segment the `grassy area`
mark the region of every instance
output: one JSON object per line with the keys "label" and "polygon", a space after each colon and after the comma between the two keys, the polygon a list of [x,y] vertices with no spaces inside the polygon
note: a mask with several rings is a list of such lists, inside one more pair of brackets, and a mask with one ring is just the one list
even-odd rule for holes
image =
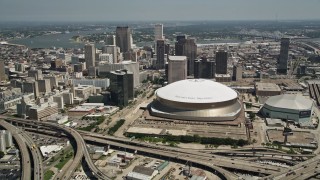
{"label": "grassy area", "polygon": [[54,172],[50,170],[49,170],[45,172],[44,176],[44,180],[50,180],[54,174]]}
{"label": "grassy area", "polygon": [[73,156],[73,152],[71,152],[67,154],[60,159],[59,163],[54,166],[59,169],[59,170],[63,168],[63,167]]}
{"label": "grassy area", "polygon": [[111,135],[112,135],[124,124],[125,120],[123,119],[119,119],[121,120],[117,121],[115,125],[108,130],[108,134]]}
{"label": "grassy area", "polygon": [[101,116],[96,118],[90,119],[88,120],[94,120],[96,121],[92,123],[86,127],[81,128],[77,128],[80,130],[87,131],[91,131],[93,129],[99,127],[97,126],[104,122],[105,118],[104,116]]}

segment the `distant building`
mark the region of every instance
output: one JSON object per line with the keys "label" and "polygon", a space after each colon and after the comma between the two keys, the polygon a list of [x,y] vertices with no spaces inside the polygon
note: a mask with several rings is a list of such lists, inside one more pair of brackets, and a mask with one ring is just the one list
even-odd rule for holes
{"label": "distant building", "polygon": [[28,72],[28,77],[34,77],[36,81],[37,80],[42,80],[43,78],[42,71],[40,70],[34,69],[30,69]]}
{"label": "distant building", "polygon": [[5,69],[5,65],[3,60],[0,60],[0,81],[5,81],[7,79],[6,76]]}
{"label": "distant building", "polygon": [[107,35],[105,41],[105,45],[116,45],[116,36],[114,35]]}
{"label": "distant building", "polygon": [[198,60],[194,62],[194,78],[200,78],[209,79],[213,79],[215,76],[215,61],[199,60]]}
{"label": "distant building", "polygon": [[102,48],[102,53],[105,53],[112,54],[113,60],[112,64],[113,63],[119,63],[120,61],[119,57],[120,53],[120,48],[115,45],[107,45]]}
{"label": "distant building", "polygon": [[178,81],[183,80],[187,78],[187,57],[185,56],[169,56],[168,65],[168,83],[172,83]]}
{"label": "distant building", "polygon": [[129,72],[126,70],[121,70],[123,71],[117,70],[119,71],[112,71],[110,74],[110,85],[111,97],[111,101],[115,103],[118,106],[127,106],[130,99],[133,99],[134,94],[133,83],[133,73]]}
{"label": "distant building", "polygon": [[175,50],[175,56],[182,56],[183,54],[183,47],[186,39],[186,35],[180,35],[176,37]]}
{"label": "distant building", "polygon": [[124,69],[128,70],[128,71],[133,73],[134,79],[133,81],[134,87],[138,87],[140,83],[139,78],[140,78],[139,69],[139,64],[138,62],[128,61],[123,61],[120,63],[110,64],[106,64],[99,66],[98,74],[101,76],[105,76],[109,78],[109,75],[111,71],[123,70]]}
{"label": "distant building", "polygon": [[195,40],[196,39],[191,39],[187,38],[189,39],[185,39],[183,46],[183,55],[187,57],[187,74],[189,75],[193,75],[194,73],[194,64],[195,60],[197,57],[197,46]]}
{"label": "distant building", "polygon": [[8,148],[13,147],[13,142],[12,135],[10,131],[6,130],[5,133],[5,137],[6,147]]}
{"label": "distant building", "polygon": [[234,65],[233,68],[233,73],[232,80],[237,81],[242,79],[242,65],[238,64],[239,65]]}
{"label": "distant building", "polygon": [[60,109],[64,109],[64,101],[63,96],[59,95],[55,96],[53,96],[53,102],[56,102],[58,104],[58,108]]}
{"label": "distant building", "polygon": [[86,44],[84,48],[85,52],[85,60],[87,68],[95,66],[95,60],[96,50],[94,44]]}
{"label": "distant building", "polygon": [[159,39],[156,41],[156,45],[157,51],[156,49],[157,54],[156,67],[156,69],[164,69],[165,65],[165,41],[161,39]]}
{"label": "distant building", "polygon": [[282,74],[287,74],[288,62],[289,55],[289,51],[290,39],[288,38],[281,38],[280,54],[279,57],[277,67],[277,73]]}
{"label": "distant building", "polygon": [[5,134],[5,130],[1,130],[0,133],[0,151],[6,153],[6,147]]}
{"label": "distant building", "polygon": [[228,53],[224,51],[220,51],[216,52],[216,74],[227,74],[227,70],[228,58]]}
{"label": "distant building", "polygon": [[130,28],[126,26],[127,27],[117,27],[116,30],[116,45],[120,48],[120,52],[128,52],[131,48],[131,32]]}
{"label": "distant building", "polygon": [[110,80],[106,78],[104,79],[87,79],[83,78],[81,79],[71,79],[71,83],[75,85],[79,85],[77,84],[84,85],[91,85],[96,87],[100,87],[104,89],[108,88],[110,84]]}
{"label": "distant building", "polygon": [[163,24],[156,24],[155,27],[154,31],[155,35],[155,41],[164,39],[163,34]]}
{"label": "distant building", "polygon": [[50,80],[48,79],[42,79],[44,80],[40,80],[36,81],[38,82],[38,88],[40,93],[47,93],[51,92]]}
{"label": "distant building", "polygon": [[135,166],[133,170],[127,174],[126,178],[124,179],[129,180],[150,180],[152,179],[157,175],[158,171],[148,167],[140,166]]}

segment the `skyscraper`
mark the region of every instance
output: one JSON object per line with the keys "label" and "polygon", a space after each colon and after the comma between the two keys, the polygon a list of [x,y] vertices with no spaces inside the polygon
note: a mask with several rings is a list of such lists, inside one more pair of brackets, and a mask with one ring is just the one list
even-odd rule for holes
{"label": "skyscraper", "polygon": [[157,51],[156,49],[157,54],[156,67],[156,69],[164,69],[165,65],[165,41],[160,39],[159,38],[156,42]]}
{"label": "skyscraper", "polygon": [[189,39],[185,39],[183,46],[183,55],[186,56],[187,56],[187,65],[188,69],[187,74],[189,75],[193,75],[194,73],[194,64],[195,60],[197,57],[197,46],[195,42],[195,39],[191,39],[187,38]]}
{"label": "skyscraper", "polygon": [[194,64],[194,78],[200,78],[209,79],[213,79],[215,76],[215,63],[214,61],[200,60],[196,60]]}
{"label": "skyscraper", "polygon": [[86,44],[85,47],[85,59],[87,70],[90,67],[94,67],[95,65],[95,55],[96,53],[94,44]]}
{"label": "skyscraper", "polygon": [[163,36],[163,24],[156,24],[155,27],[154,31],[155,35],[155,41],[160,40],[161,38],[161,41],[164,37]]}
{"label": "skyscraper", "polygon": [[227,70],[228,58],[228,53],[224,51],[220,51],[216,52],[216,74],[227,74]]}
{"label": "skyscraper", "polygon": [[5,65],[3,60],[0,60],[0,81],[5,81],[6,79],[5,69]]}
{"label": "skyscraper", "polygon": [[277,66],[277,72],[280,74],[287,74],[288,60],[289,55],[289,51],[290,39],[288,38],[281,38],[281,42],[280,53]]}
{"label": "skyscraper", "polygon": [[180,35],[176,37],[175,50],[175,56],[182,56],[183,54],[183,47],[186,37],[186,35]]}
{"label": "skyscraper", "polygon": [[119,47],[118,47],[115,45],[105,45],[102,49],[102,53],[112,54],[113,59],[113,63],[119,63],[119,59],[120,51]]}
{"label": "skyscraper", "polygon": [[183,80],[187,78],[187,57],[185,56],[169,56],[168,63],[168,83],[172,83],[178,81]]}
{"label": "skyscraper", "polygon": [[235,81],[241,80],[242,78],[242,65],[240,64],[236,64],[238,65],[234,65],[233,68],[233,74],[232,79]]}
{"label": "skyscraper", "polygon": [[133,75],[132,73],[127,71],[128,70],[120,70],[118,71],[112,71],[110,74],[110,82],[111,98],[112,102],[113,102],[117,105],[125,106],[128,105],[128,101],[129,99],[133,99]]}
{"label": "skyscraper", "polygon": [[130,50],[131,48],[131,32],[130,28],[126,26],[127,27],[117,27],[116,30],[116,44],[119,48],[120,46],[120,52],[126,52]]}
{"label": "skyscraper", "polygon": [[116,45],[116,39],[115,35],[107,35],[105,41],[105,45]]}

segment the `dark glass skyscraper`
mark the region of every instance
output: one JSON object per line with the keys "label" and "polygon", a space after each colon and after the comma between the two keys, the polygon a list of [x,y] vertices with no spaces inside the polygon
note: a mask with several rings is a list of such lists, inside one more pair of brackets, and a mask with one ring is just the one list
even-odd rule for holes
{"label": "dark glass skyscraper", "polygon": [[228,57],[228,53],[224,51],[220,51],[216,52],[216,74],[227,74],[227,69]]}
{"label": "dark glass skyscraper", "polygon": [[280,53],[277,66],[277,73],[282,74],[287,74],[288,63],[289,51],[290,39],[288,38],[282,38],[281,41]]}
{"label": "dark glass skyscraper", "polygon": [[116,105],[120,106],[124,106],[128,105],[128,101],[131,99],[133,99],[133,73],[129,72],[126,70],[122,70],[120,71],[112,71],[109,76],[110,80],[111,99]]}
{"label": "dark glass skyscraper", "polygon": [[215,77],[215,63],[214,61],[200,60],[196,60],[194,63],[194,78],[212,79]]}
{"label": "dark glass skyscraper", "polygon": [[157,49],[156,52],[157,56],[156,65],[156,69],[164,69],[165,67],[165,41],[163,40],[158,40],[156,41],[157,45],[156,44]]}
{"label": "dark glass skyscraper", "polygon": [[116,45],[120,48],[120,52],[128,52],[131,48],[131,31],[129,27],[117,27],[116,30]]}

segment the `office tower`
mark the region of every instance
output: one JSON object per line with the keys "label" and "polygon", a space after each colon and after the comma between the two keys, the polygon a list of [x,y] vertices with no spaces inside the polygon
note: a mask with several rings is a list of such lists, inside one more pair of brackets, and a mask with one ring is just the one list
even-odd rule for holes
{"label": "office tower", "polygon": [[183,54],[183,46],[186,39],[186,35],[180,35],[176,37],[175,50],[175,56],[182,56]]}
{"label": "office tower", "polygon": [[155,41],[162,39],[164,39],[163,34],[163,24],[156,24],[155,27],[154,31],[155,35]]}
{"label": "office tower", "polygon": [[212,79],[215,77],[215,61],[200,60],[196,60],[194,64],[194,78]]}
{"label": "office tower", "polygon": [[6,76],[5,69],[5,65],[3,60],[0,60],[0,82],[3,81],[5,81],[7,79]]}
{"label": "office tower", "polygon": [[58,104],[58,108],[60,109],[64,109],[64,102],[63,95],[60,94],[60,95],[53,96],[53,102],[56,102]]}
{"label": "office tower", "polygon": [[48,79],[42,79],[44,80],[40,80],[36,81],[38,82],[38,88],[40,93],[46,93],[44,94],[51,92],[50,84],[50,80]]}
{"label": "office tower", "polygon": [[105,41],[105,45],[116,45],[116,36],[114,35],[107,35]]}
{"label": "office tower", "polygon": [[84,48],[85,52],[85,57],[86,67],[88,68],[92,66],[95,66],[95,56],[96,52],[94,44],[86,44]]}
{"label": "office tower", "polygon": [[88,75],[93,77],[96,78],[97,71],[98,67],[89,67],[88,70]]}
{"label": "office tower", "polygon": [[160,40],[160,39],[156,41],[156,45],[157,49],[156,51],[157,53],[156,68],[157,69],[164,69],[165,65],[165,42],[164,40]]}
{"label": "office tower", "polygon": [[113,58],[113,63],[117,63],[119,62],[120,48],[114,45],[105,45],[102,49],[102,53],[112,54]]}
{"label": "office tower", "polygon": [[82,65],[80,64],[75,64],[73,65],[74,69],[74,72],[82,72],[83,70]]}
{"label": "office tower", "polygon": [[193,75],[194,73],[194,64],[195,60],[197,57],[197,46],[195,42],[195,39],[191,39],[187,38],[189,39],[185,39],[183,45],[183,55],[187,57],[187,66],[188,68],[187,75]]}
{"label": "office tower", "polygon": [[43,78],[42,71],[40,70],[38,70],[34,68],[30,69],[28,72],[28,76],[30,77],[34,77],[36,81],[37,80],[42,80]]}
{"label": "office tower", "polygon": [[282,74],[287,74],[288,60],[289,55],[289,51],[290,39],[288,38],[281,38],[281,42],[280,53],[278,61],[277,69],[277,73]]}
{"label": "office tower", "polygon": [[77,55],[72,55],[71,58],[71,64],[78,64],[79,62],[79,56]]}
{"label": "office tower", "polygon": [[139,63],[137,62],[127,61],[123,61],[120,63],[110,64],[106,64],[99,66],[99,70],[98,72],[100,76],[109,76],[110,72],[113,71],[121,70],[125,69],[133,73],[134,79],[133,78],[134,87],[138,87],[140,83],[139,76],[140,76],[139,69]]}
{"label": "office tower", "polygon": [[169,56],[168,61],[168,83],[172,83],[177,81],[186,79],[187,77],[187,57],[185,56]]}
{"label": "office tower", "polygon": [[53,89],[58,87],[58,80],[57,76],[53,75],[49,76],[45,76],[44,79],[48,79],[50,82],[50,89]]}
{"label": "office tower", "polygon": [[15,71],[24,72],[25,70],[25,65],[22,63],[16,63],[15,66]]}
{"label": "office tower", "polygon": [[6,147],[8,148],[13,147],[13,142],[12,135],[10,131],[6,130],[5,133],[5,137]]}
{"label": "office tower", "polygon": [[115,103],[116,105],[120,106],[124,106],[128,105],[128,101],[131,99],[133,99],[133,75],[132,73],[127,71],[128,70],[120,70],[116,71],[112,71],[110,74],[110,85],[111,97],[111,101]]}
{"label": "office tower", "polygon": [[235,81],[241,80],[242,78],[242,65],[240,64],[236,64],[238,65],[234,65],[233,68],[233,74],[232,79]]}
{"label": "office tower", "polygon": [[25,93],[34,93],[34,97],[37,98],[38,98],[40,94],[39,93],[39,89],[38,82],[36,81],[25,81],[27,82],[23,82],[22,85],[22,92]]}
{"label": "office tower", "polygon": [[137,62],[137,51],[132,49],[131,49],[128,51],[123,53],[123,59],[126,60],[130,60],[134,62]]}
{"label": "office tower", "polygon": [[0,133],[0,151],[4,152],[5,154],[6,152],[6,147],[5,134],[5,130],[1,130]]}
{"label": "office tower", "polygon": [[129,27],[117,27],[116,30],[116,45],[120,48],[120,52],[126,52],[130,50],[131,48],[131,31]]}
{"label": "office tower", "polygon": [[228,58],[228,53],[224,51],[220,51],[216,52],[216,74],[227,74],[227,70]]}

